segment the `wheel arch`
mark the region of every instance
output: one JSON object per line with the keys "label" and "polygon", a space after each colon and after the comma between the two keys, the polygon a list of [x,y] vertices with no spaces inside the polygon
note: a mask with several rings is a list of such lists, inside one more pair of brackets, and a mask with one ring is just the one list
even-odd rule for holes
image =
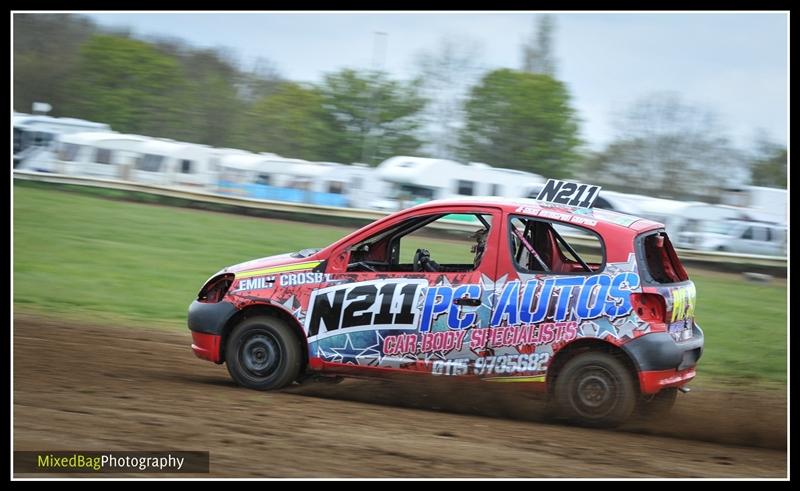
{"label": "wheel arch", "polygon": [[220,351],[220,363],[225,362],[225,348],[227,344],[228,337],[236,325],[246,319],[258,316],[269,316],[278,318],[286,322],[293,334],[296,340],[301,347],[304,368],[308,366],[308,343],[303,328],[295,317],[287,310],[279,306],[272,304],[263,304],[259,303],[248,306],[238,311],[227,320],[221,334]]}
{"label": "wheel arch", "polygon": [[547,376],[547,390],[548,396],[552,397],[554,393],[555,383],[561,370],[566,364],[570,360],[576,356],[586,352],[595,351],[600,351],[613,355],[625,365],[631,375],[637,391],[641,391],[638,374],[639,370],[636,362],[627,351],[620,347],[606,341],[595,338],[581,338],[570,343],[556,352],[555,356],[548,367]]}

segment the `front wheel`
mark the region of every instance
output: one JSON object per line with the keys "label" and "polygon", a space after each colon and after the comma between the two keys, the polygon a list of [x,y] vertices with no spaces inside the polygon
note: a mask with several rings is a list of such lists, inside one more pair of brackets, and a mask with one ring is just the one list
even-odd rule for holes
{"label": "front wheel", "polygon": [[244,320],[234,328],[227,341],[226,348],[226,365],[231,376],[239,385],[258,390],[270,390],[279,389],[293,382],[300,373],[302,361],[301,347],[288,325],[280,319],[266,316],[259,316]]}
{"label": "front wheel", "polygon": [[556,378],[554,391],[555,401],[560,411],[575,423],[596,427],[611,427],[616,426],[627,420],[635,409],[637,398],[635,383],[628,368],[614,356],[606,353],[583,353],[568,361]]}

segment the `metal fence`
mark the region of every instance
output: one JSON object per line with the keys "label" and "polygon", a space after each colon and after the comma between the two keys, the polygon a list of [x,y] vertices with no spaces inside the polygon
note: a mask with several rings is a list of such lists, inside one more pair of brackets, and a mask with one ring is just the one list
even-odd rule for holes
{"label": "metal fence", "polygon": [[[14,178],[21,180],[79,186],[93,187],[148,194],[156,196],[175,198],[192,202],[231,206],[268,211],[291,215],[344,218],[368,222],[385,217],[389,212],[364,209],[346,208],[299,203],[253,199],[235,196],[228,196],[195,189],[180,189],[172,187],[118,180],[58,174],[46,174],[28,171],[14,170]],[[681,260],[701,265],[706,264],[714,266],[725,265],[750,266],[774,269],[787,269],[787,257],[779,257],[678,249]],[[439,228],[447,230],[473,230],[475,225],[462,222],[447,222],[441,221],[436,223]],[[570,236],[575,243],[586,245],[592,245],[591,239],[578,235]]]}

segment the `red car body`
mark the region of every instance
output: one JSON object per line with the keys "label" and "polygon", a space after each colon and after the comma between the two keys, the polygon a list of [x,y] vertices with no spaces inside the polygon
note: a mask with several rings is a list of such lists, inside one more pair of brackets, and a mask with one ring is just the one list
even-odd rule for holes
{"label": "red car body", "polygon": [[[674,251],[661,223],[604,210],[578,207],[526,199],[479,199],[434,201],[387,216],[322,249],[262,258],[226,268],[207,281],[189,310],[189,322],[196,356],[217,363],[244,352],[242,367],[263,367],[265,359],[282,350],[277,342],[275,350],[258,341],[237,340],[237,347],[229,348],[231,332],[244,320],[254,316],[278,318],[282,329],[290,329],[303,354],[298,375],[378,376],[390,373],[420,373],[442,376],[476,377],[483,380],[524,383],[526,387],[552,392],[560,374],[571,359],[586,352],[611,354],[628,372],[634,389],[641,398],[686,385],[695,375],[695,367],[703,349],[703,333],[694,321],[695,289]],[[400,240],[418,225],[447,216],[469,216],[484,223],[474,264],[440,265],[418,252],[412,265],[399,261]],[[600,247],[594,263],[588,263],[558,237],[557,228],[568,228],[595,239]],[[585,378],[573,392],[592,394],[617,379],[584,368]]]}

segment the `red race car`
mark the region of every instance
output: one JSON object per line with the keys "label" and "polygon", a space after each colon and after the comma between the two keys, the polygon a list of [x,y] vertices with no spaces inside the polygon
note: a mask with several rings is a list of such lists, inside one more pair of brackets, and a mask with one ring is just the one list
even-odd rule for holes
{"label": "red race car", "polygon": [[208,280],[189,309],[188,323],[196,356],[220,364],[225,362],[233,380],[247,388],[273,390],[309,377],[370,376],[404,373],[476,378],[486,381],[516,382],[543,391],[565,416],[579,423],[609,427],[625,421],[636,408],[658,413],[671,406],[680,390],[692,379],[703,348],[703,333],[694,320],[695,290],[661,223],[590,207],[600,188],[551,179],[535,200],[491,198],[434,201],[392,214],[349,235],[327,247],[263,258],[226,268]]}

